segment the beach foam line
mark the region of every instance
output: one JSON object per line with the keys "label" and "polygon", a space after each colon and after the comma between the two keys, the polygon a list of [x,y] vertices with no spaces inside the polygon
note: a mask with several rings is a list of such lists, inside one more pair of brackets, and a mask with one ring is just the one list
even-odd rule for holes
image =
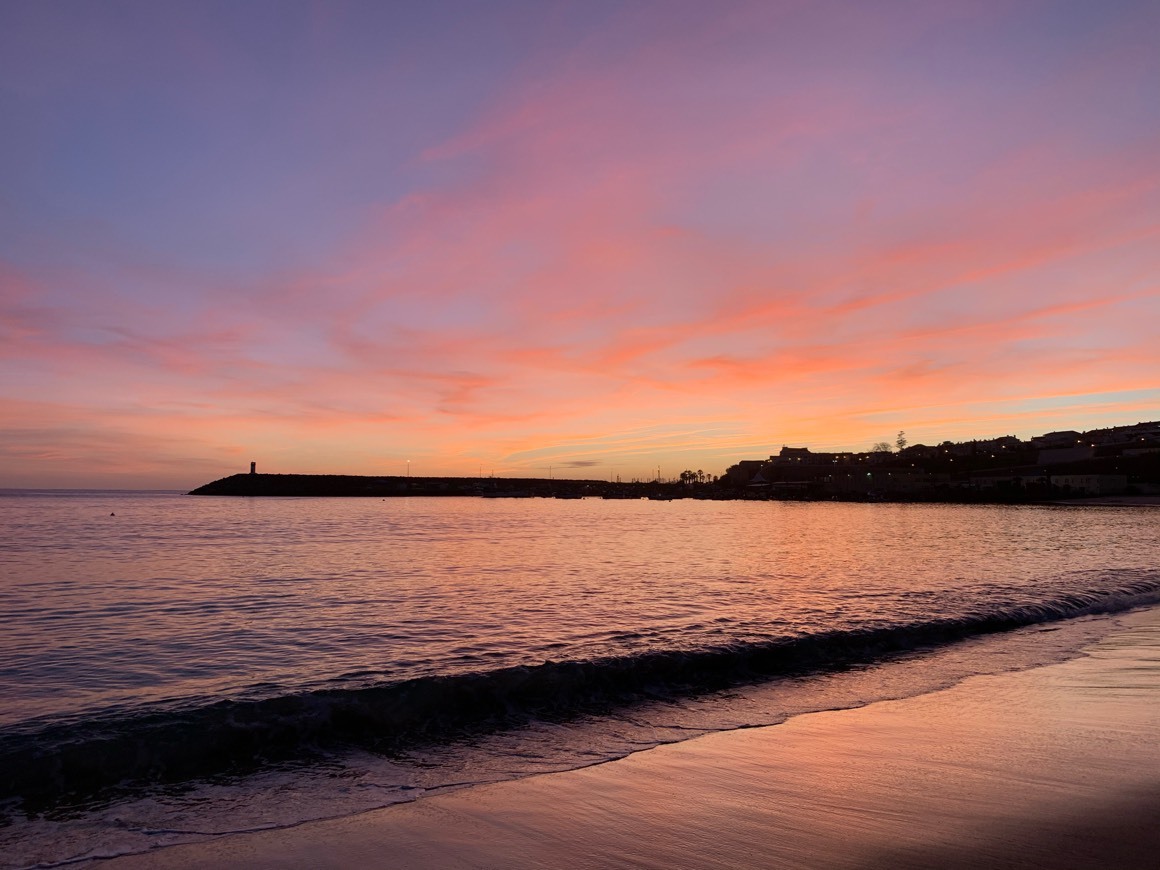
{"label": "beach foam line", "polygon": [[529,723],[604,712],[637,702],[680,698],[780,677],[824,672],[983,635],[1092,614],[1118,612],[1160,601],[1160,572],[1135,571],[1131,580],[1110,588],[1068,594],[1031,605],[982,609],[964,616],[849,631],[833,631],[756,643],[736,643],[694,650],[658,651],[595,660],[548,662],[539,665],[415,679],[354,689],[325,689],[254,700],[237,700],[22,729],[0,736],[0,798],[17,799],[27,811],[150,784],[184,782],[221,774],[249,772],[275,761],[316,758],[328,752],[354,747],[385,753]]}

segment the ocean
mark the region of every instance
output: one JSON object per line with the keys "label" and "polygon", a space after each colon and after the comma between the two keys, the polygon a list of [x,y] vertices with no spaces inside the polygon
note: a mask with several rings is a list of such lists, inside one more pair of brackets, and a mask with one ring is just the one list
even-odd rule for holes
{"label": "ocean", "polygon": [[852,707],[944,688],[970,676],[1060,662],[1100,636],[1119,613],[1160,602],[1160,509],[1152,507],[984,506],[761,502],[428,498],[366,499],[216,499],[159,492],[0,491],[0,867],[61,866],[220,836],[351,814],[466,786],[585,766],[714,731],[774,724],[800,713]]}

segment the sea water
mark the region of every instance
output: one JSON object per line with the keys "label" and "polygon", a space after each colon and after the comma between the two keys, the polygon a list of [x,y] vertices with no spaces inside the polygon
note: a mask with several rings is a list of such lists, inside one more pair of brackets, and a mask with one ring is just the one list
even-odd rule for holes
{"label": "sea water", "polygon": [[775,723],[797,713],[857,705],[948,685],[968,675],[1056,661],[1098,636],[1103,617],[1160,600],[1160,510],[1155,508],[1029,507],[755,502],[430,498],[364,499],[243,499],[151,493],[25,492],[0,493],[0,867],[65,863],[370,809],[448,788],[582,766],[714,730]]}

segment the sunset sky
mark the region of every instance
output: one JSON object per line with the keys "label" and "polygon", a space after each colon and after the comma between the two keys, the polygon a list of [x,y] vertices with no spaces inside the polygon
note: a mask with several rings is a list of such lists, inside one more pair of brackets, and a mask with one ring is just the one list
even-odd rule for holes
{"label": "sunset sky", "polygon": [[232,2],[6,2],[0,5],[0,487],[190,487],[238,471],[405,474],[475,474],[631,478],[698,468],[718,475],[740,458],[761,458],[785,445],[861,450],[904,429],[912,443],[1099,427],[1160,417],[1160,2],[551,2]]}

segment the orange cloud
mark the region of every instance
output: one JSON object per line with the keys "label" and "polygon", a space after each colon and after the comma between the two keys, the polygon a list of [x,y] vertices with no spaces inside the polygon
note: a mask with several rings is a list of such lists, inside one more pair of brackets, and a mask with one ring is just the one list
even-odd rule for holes
{"label": "orange cloud", "polygon": [[[1032,53],[999,58],[1020,88],[987,82],[987,69],[956,79],[933,55],[1011,11],[931,11],[899,21],[858,8],[836,24],[808,8],[740,4],[724,17],[696,11],[697,24],[653,29],[643,13],[622,12],[619,37],[596,34],[561,57],[529,60],[536,73],[496,88],[468,121],[389,168],[405,179],[309,269],[217,274],[117,253],[102,271],[72,265],[6,266],[0,273],[0,386],[8,408],[43,424],[13,427],[4,471],[83,456],[83,441],[65,430],[91,431],[108,468],[178,468],[185,457],[226,470],[246,455],[273,456],[287,470],[372,471],[410,459],[432,471],[524,470],[557,461],[643,474],[659,463],[722,467],[747,450],[773,449],[785,440],[856,449],[889,435],[893,426],[963,438],[1017,425],[1021,435],[1055,425],[1066,407],[1070,426],[1136,412],[1160,391],[1153,325],[1160,316],[1160,130],[1099,106],[1099,99],[1139,73],[1105,45],[1053,59],[1052,76],[1020,65],[1047,62]],[[1083,95],[1083,118],[1062,111]],[[917,55],[932,67],[919,75],[909,66]]]}

